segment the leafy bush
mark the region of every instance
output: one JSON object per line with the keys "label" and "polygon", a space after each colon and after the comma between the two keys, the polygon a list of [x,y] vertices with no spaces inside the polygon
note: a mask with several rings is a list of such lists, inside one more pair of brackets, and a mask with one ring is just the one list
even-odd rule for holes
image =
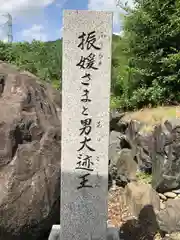
{"label": "leafy bush", "polygon": [[136,7],[132,10],[124,17],[124,35],[116,41],[116,45],[113,53],[112,70],[112,92],[121,108],[126,109],[130,109],[141,108],[148,105],[155,106],[162,104],[176,104],[180,103],[180,97],[179,93],[180,85],[180,46],[179,42],[180,36],[180,19],[179,15],[180,7],[180,2],[177,0],[159,0],[155,1],[151,0],[135,0]]}

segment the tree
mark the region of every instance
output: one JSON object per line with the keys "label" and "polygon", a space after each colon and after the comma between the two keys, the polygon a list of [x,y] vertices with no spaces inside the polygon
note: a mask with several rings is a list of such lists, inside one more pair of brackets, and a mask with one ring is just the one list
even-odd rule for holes
{"label": "tree", "polygon": [[180,19],[179,15],[180,7],[180,0],[136,0],[135,2],[136,6],[132,13],[126,16],[124,29],[126,38],[128,39],[130,50],[132,54],[131,60],[133,63],[136,74],[133,78],[134,90],[131,98],[131,102],[139,107],[150,103],[154,105],[163,103],[164,102],[173,104],[172,103],[180,102],[180,97],[179,93],[180,85],[180,46],[179,42],[180,36]]}
{"label": "tree", "polygon": [[58,41],[50,42],[32,41],[32,43],[25,42],[21,43],[21,42],[11,44],[0,42],[0,60],[2,60],[14,64],[23,70],[26,70],[34,74],[44,81],[52,83],[54,87],[60,89],[61,73],[62,72],[61,67],[62,47],[61,40],[56,40]]}

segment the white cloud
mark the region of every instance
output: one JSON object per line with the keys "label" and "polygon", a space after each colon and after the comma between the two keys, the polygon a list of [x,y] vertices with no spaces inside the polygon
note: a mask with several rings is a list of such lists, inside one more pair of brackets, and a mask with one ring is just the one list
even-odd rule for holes
{"label": "white cloud", "polygon": [[121,3],[124,5],[127,1],[128,5],[128,6],[132,7],[133,5],[133,0],[89,0],[88,8],[94,10],[102,10],[117,11],[117,10],[119,11],[118,3],[120,2]]}
{"label": "white cloud", "polygon": [[[91,10],[97,10],[112,11],[114,13],[113,20],[114,26],[119,26],[120,24],[120,12],[122,12],[122,10],[121,8],[117,6],[118,2],[118,0],[89,0],[88,9]],[[120,2],[123,4],[125,4],[125,2],[128,2],[128,6],[133,6],[133,0],[121,0]]]}
{"label": "white cloud", "polygon": [[88,9],[91,10],[96,10],[113,11],[114,13],[114,20],[113,18],[114,24],[116,24],[120,21],[119,20],[117,12],[118,14],[118,8],[116,6],[116,0],[89,0]]}
{"label": "white cloud", "polygon": [[12,14],[13,17],[18,15],[19,14],[23,14],[28,12],[32,12],[35,10],[43,8],[53,3],[56,0],[0,0],[0,5],[1,7],[0,12],[3,13],[8,13]]}
{"label": "white cloud", "polygon": [[33,24],[31,28],[23,30],[21,33],[21,38],[22,36],[23,40],[30,42],[33,40],[47,41],[48,37],[44,28],[43,25],[41,25]]}
{"label": "white cloud", "polygon": [[60,3],[56,3],[56,6],[59,8],[63,8],[63,7],[67,2],[69,0],[60,0]]}

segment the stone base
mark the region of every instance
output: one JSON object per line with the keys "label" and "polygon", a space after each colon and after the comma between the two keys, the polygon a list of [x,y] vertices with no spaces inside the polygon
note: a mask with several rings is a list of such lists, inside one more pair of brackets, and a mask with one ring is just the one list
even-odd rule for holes
{"label": "stone base", "polygon": [[[108,227],[107,230],[107,236],[106,240],[120,240],[119,235],[119,229],[114,227]],[[53,225],[49,236],[48,240],[60,240],[60,225]]]}

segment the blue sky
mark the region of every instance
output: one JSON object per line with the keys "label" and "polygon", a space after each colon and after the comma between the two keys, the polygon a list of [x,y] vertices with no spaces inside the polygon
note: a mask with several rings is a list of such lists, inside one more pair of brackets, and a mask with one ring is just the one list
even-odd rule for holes
{"label": "blue sky", "polygon": [[[121,30],[121,24],[119,16],[120,8],[116,6],[117,0],[5,0],[0,0],[1,9],[0,22],[0,40],[7,41],[7,26],[6,24],[2,26],[2,24],[6,23],[7,17],[3,14],[10,13],[13,20],[13,41],[32,41],[33,39],[40,40],[44,41],[55,40],[62,37],[62,19],[63,9],[91,10],[100,10],[113,11],[114,15],[113,28],[113,32],[119,34]],[[127,1],[131,7],[132,5],[132,0]],[[124,4],[125,0],[120,1]]]}

